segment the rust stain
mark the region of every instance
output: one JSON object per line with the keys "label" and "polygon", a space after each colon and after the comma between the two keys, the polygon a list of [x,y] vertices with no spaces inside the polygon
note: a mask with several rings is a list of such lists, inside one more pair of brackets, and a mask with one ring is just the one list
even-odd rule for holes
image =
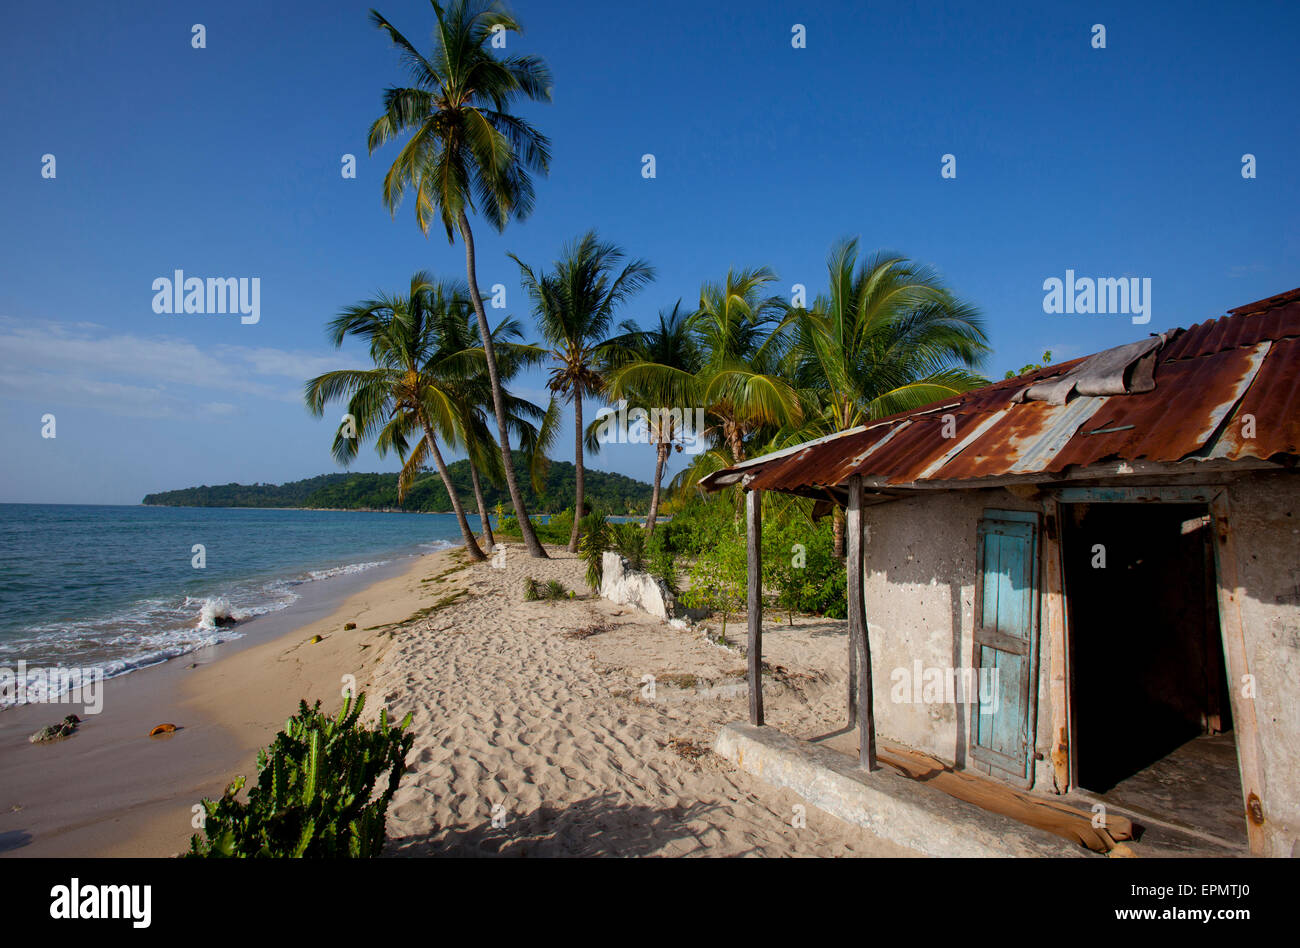
{"label": "rust stain", "polygon": [[1265,822],[1261,799],[1252,791],[1248,796],[1247,801],[1247,813],[1252,823],[1257,826],[1262,826]]}

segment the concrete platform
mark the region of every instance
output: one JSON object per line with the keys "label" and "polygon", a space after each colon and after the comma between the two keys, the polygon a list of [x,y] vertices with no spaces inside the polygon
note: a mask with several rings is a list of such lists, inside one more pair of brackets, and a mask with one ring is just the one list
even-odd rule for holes
{"label": "concrete platform", "polygon": [[887,767],[869,774],[859,769],[853,760],[838,752],[797,739],[770,727],[757,727],[737,721],[721,728],[713,751],[768,783],[792,790],[814,806],[846,822],[861,826],[881,837],[930,856],[955,857],[1081,857],[1095,854],[1051,833],[987,811],[905,777]]}

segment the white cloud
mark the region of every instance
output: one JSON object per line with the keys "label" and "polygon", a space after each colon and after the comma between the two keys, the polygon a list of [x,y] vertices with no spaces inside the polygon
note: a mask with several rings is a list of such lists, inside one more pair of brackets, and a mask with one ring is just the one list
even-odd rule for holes
{"label": "white cloud", "polygon": [[147,338],[108,331],[90,322],[65,323],[49,320],[31,321],[0,316],[0,390],[37,402],[88,404],[120,414],[142,417],[227,416],[237,413],[240,406],[227,400],[214,400],[210,393],[301,405],[304,381],[327,370],[348,366],[349,361],[341,354],[282,350],[266,347],[219,345],[207,350],[187,340],[164,336]]}

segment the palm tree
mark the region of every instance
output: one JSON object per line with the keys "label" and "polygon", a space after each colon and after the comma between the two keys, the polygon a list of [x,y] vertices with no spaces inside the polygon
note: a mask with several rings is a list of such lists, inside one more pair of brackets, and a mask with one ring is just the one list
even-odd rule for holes
{"label": "palm tree", "polygon": [[[897,255],[880,253],[858,263],[858,240],[838,241],[828,257],[829,294],[817,297],[811,311],[795,310],[787,320],[796,337],[787,360],[805,402],[804,423],[795,431],[783,432],[784,442],[795,443],[840,432],[896,412],[909,410],[986,383],[976,370],[989,349],[981,317],[974,307],[957,299],[934,270]],[[836,554],[843,554],[843,514],[837,507],[834,520]]]}
{"label": "palm tree", "polygon": [[796,390],[779,374],[787,343],[783,320],[787,306],[778,296],[762,296],[767,286],[777,279],[767,266],[738,272],[730,270],[723,282],[707,284],[701,290],[700,307],[691,321],[705,355],[704,394],[710,414],[716,419],[721,441],[730,454],[732,464],[745,460],[745,439],[759,427],[797,423],[802,414]]}
{"label": "palm tree", "polygon": [[436,214],[452,244],[458,232],[465,246],[468,289],[484,346],[503,472],[526,547],[533,557],[547,556],[529,519],[515,473],[509,438],[509,420],[493,342],[477,281],[475,247],[468,214],[479,213],[500,232],[511,219],[524,220],[534,205],[533,172],[547,173],[550,157],[550,141],[530,124],[508,110],[517,98],[550,101],[551,77],[545,62],[534,56],[497,57],[492,48],[493,36],[522,32],[515,17],[480,0],[455,0],[447,6],[431,0],[435,21],[432,51],[423,56],[393,25],[373,9],[370,20],[389,35],[413,84],[384,91],[384,112],[371,126],[367,143],[371,153],[402,134],[411,133],[383,179],[384,203],[393,215],[407,190],[414,191],[417,223],[426,236]]}
{"label": "palm tree", "polygon": [[463,418],[452,391],[444,382],[449,375],[437,330],[440,314],[454,305],[455,287],[437,283],[424,271],[413,275],[408,295],[383,295],[345,308],[329,323],[328,336],[337,348],[349,335],[366,341],[375,368],[331,371],[306,382],[305,399],[311,414],[320,417],[328,403],[346,399],[353,430],[345,422],[336,433],[332,448],[335,458],[345,466],[354,458],[361,443],[373,437],[381,456],[395,449],[404,462],[397,485],[400,502],[431,455],[444,484],[471,560],[485,559],[473,535],[438,444],[439,432],[452,447],[464,439]]}
{"label": "palm tree", "polygon": [[601,241],[593,230],[563,248],[561,259],[554,264],[552,271],[541,276],[511,253],[520,270],[522,283],[533,304],[533,308],[544,342],[550,347],[554,367],[550,373],[549,387],[552,392],[573,404],[575,416],[575,465],[576,491],[574,520],[568,550],[576,553],[584,502],[584,454],[583,397],[597,394],[605,387],[600,362],[614,341],[607,338],[617,308],[654,278],[654,268],[640,258],[623,264],[627,254],[611,242]]}
{"label": "palm tree", "polygon": [[[486,354],[478,333],[476,317],[461,284],[457,284],[455,299],[458,305],[447,307],[438,329],[444,351],[438,361],[444,370],[454,370],[447,386],[462,411],[465,444],[472,486],[481,522],[481,535],[489,548],[496,545],[482,485],[482,472],[494,483],[501,483],[503,476],[499,451],[489,430],[487,416],[493,406],[486,370]],[[547,455],[554,443],[559,411],[554,404],[545,409],[504,389],[509,429],[529,462],[535,491],[548,464]],[[547,349],[519,342],[523,337],[522,326],[517,319],[507,318],[491,331],[502,384],[512,381],[524,367],[538,364],[547,357]]]}
{"label": "palm tree", "polygon": [[[647,535],[653,533],[660,505],[662,477],[666,463],[675,443],[685,433],[677,428],[679,418],[685,419],[699,401],[699,385],[696,377],[702,366],[701,352],[691,328],[690,315],[682,312],[679,299],[670,313],[658,312],[658,327],[641,332],[626,323],[623,328],[631,340],[629,345],[630,355],[608,371],[605,394],[610,401],[626,400],[629,405],[647,412],[650,441],[657,451],[651,502],[646,522]],[[593,433],[588,439],[589,448],[599,449]]]}

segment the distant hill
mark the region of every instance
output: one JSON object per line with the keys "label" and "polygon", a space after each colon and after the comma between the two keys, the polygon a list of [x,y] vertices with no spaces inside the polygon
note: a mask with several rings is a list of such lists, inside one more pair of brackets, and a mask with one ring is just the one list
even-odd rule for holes
{"label": "distant hill", "polygon": [[[451,505],[439,474],[429,471],[415,482],[402,505],[397,503],[397,475],[376,473],[334,473],[278,485],[269,484],[201,486],[146,495],[141,503],[150,506],[231,507],[290,507],[369,510],[403,510],[415,512],[451,511]],[[585,469],[585,500],[595,510],[613,514],[644,513],[649,505],[652,486],[621,474]],[[539,497],[532,489],[523,456],[516,452],[516,468],[530,512],[556,512],[573,505],[576,467],[571,462],[555,461],[549,467],[544,494]],[[476,513],[468,461],[462,460],[449,464],[449,472],[468,514]],[[509,491],[483,480],[486,502],[491,509],[499,502],[510,509]]]}

